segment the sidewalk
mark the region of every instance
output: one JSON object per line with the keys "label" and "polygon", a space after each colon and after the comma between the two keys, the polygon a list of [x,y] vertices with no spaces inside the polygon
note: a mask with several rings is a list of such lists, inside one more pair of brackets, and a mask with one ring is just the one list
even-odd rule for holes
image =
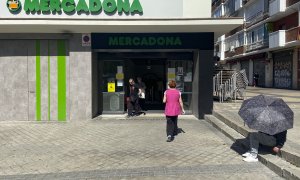
{"label": "sidewalk", "polygon": [[64,180],[68,179],[77,180],[95,179],[116,180],[124,179],[147,180],[179,180],[186,179],[190,180],[209,179],[219,180],[228,179],[252,179],[279,180],[283,179],[261,163],[247,163],[241,160],[239,153],[231,148],[232,142],[204,120],[200,120],[191,115],[180,116],[178,124],[185,132],[178,135],[173,142],[166,142],[166,121],[164,115],[155,115],[149,115],[132,118],[118,118],[111,116],[104,117],[97,119],[72,123],[16,123],[10,122],[0,123],[0,180],[30,180],[34,179],[49,180]]}
{"label": "sidewalk", "polygon": [[[300,167],[300,133],[299,135],[300,129],[300,91],[294,90],[273,89],[269,88],[247,87],[246,94],[246,99],[250,98],[257,95],[261,94],[273,96],[281,98],[287,103],[294,113],[294,125],[293,129],[288,130],[287,139],[286,143],[282,149],[282,153],[281,157],[288,162],[289,162],[297,167]],[[218,103],[220,102],[214,102],[214,106],[213,115],[217,118],[236,131],[246,137],[248,133],[252,131],[252,130],[248,128],[238,114],[238,112],[243,101],[243,100],[234,100],[230,102]]]}

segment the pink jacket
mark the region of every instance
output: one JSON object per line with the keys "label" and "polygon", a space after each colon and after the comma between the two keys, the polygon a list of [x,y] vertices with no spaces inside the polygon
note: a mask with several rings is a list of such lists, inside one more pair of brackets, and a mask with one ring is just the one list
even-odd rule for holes
{"label": "pink jacket", "polygon": [[179,100],[181,95],[181,92],[179,90],[175,89],[169,89],[165,91],[166,98],[165,113],[166,116],[177,116],[181,114],[181,108]]}

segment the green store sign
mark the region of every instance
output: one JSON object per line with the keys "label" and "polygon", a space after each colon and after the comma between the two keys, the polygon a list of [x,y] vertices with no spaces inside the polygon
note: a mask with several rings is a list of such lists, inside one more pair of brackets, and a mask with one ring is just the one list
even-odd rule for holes
{"label": "green store sign", "polygon": [[[103,11],[107,14],[113,14],[117,12],[120,14],[124,13],[127,14],[142,14],[143,10],[142,6],[139,0],[133,0],[131,4],[128,0],[78,0],[76,3],[75,0],[25,0],[24,4],[24,8],[23,8],[26,13],[30,13],[41,12],[45,14],[49,13],[58,13],[63,12],[67,14],[78,12],[76,13],[94,14],[98,14]],[[8,4],[17,0],[8,0],[7,3]],[[16,7],[18,6],[13,6]]]}
{"label": "green store sign", "polygon": [[181,46],[182,44],[181,38],[179,37],[127,37],[119,36],[117,37],[109,37],[108,44],[110,46]]}

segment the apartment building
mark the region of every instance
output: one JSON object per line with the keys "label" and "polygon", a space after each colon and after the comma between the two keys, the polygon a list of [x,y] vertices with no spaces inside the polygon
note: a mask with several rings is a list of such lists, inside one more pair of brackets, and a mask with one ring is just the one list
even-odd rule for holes
{"label": "apartment building", "polygon": [[219,37],[215,44],[215,56],[220,57],[219,65],[238,70],[245,69],[251,86],[253,83],[253,77],[255,73],[259,75],[258,86],[287,89],[300,89],[300,35],[299,26],[300,0],[212,0],[212,17],[220,18],[237,17],[243,17],[245,21],[243,25]]}

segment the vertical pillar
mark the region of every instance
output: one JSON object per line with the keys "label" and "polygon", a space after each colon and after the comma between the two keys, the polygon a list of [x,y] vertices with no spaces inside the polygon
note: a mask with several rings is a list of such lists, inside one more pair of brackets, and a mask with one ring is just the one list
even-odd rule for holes
{"label": "vertical pillar", "polygon": [[253,81],[254,69],[254,64],[252,59],[250,59],[249,62],[249,85],[253,86],[251,85],[253,85]]}
{"label": "vertical pillar", "polygon": [[292,72],[293,72],[292,75],[293,73],[292,78],[292,87],[293,89],[297,89],[298,85],[297,84],[298,78],[297,80],[298,68],[298,48],[295,48],[293,51],[293,60],[292,65],[293,63]]}
{"label": "vertical pillar", "polygon": [[[198,118],[204,118],[205,113],[206,114],[211,114],[213,109],[213,73],[214,67],[213,54],[213,50],[200,50],[199,55],[198,65],[197,65],[199,69],[199,76],[198,93],[199,91],[198,98],[198,110],[199,114]],[[194,100],[194,95],[193,98]]]}

